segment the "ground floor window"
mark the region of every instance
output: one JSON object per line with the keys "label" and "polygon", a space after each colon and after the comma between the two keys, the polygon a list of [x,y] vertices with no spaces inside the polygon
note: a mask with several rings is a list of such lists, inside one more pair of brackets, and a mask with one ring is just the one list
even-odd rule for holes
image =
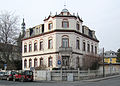
{"label": "ground floor window", "polygon": [[40,58],[40,66],[44,65],[43,64],[43,58]]}
{"label": "ground floor window", "polygon": [[34,67],[37,67],[37,59],[35,57],[34,62]]}
{"label": "ground floor window", "polygon": [[25,58],[24,63],[24,68],[27,68],[27,60]]}
{"label": "ground floor window", "polygon": [[48,67],[52,67],[52,57],[49,57],[48,60]]}
{"label": "ground floor window", "polygon": [[30,59],[29,62],[29,67],[32,67],[32,59]]}

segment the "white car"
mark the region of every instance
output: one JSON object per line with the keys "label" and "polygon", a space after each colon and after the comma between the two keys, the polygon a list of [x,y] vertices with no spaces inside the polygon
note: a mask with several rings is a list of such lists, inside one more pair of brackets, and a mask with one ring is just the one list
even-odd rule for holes
{"label": "white car", "polygon": [[0,75],[0,79],[2,79],[3,75],[4,77],[5,72],[2,72],[1,70]]}

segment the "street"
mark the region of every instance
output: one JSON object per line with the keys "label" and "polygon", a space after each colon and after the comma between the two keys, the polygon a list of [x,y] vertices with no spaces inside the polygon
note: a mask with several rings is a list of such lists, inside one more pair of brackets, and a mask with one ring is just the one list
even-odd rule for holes
{"label": "street", "polygon": [[100,81],[93,82],[81,81],[77,82],[79,81],[72,82],[62,81],[64,82],[58,81],[59,82],[51,81],[47,82],[43,81],[35,82],[17,82],[2,80],[0,80],[0,86],[120,86],[120,77],[116,77],[116,78],[109,79]]}

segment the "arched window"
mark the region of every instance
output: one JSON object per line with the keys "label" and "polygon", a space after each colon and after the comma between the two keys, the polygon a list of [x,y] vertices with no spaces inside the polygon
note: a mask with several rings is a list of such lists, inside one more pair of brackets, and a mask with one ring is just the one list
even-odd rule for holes
{"label": "arched window", "polygon": [[83,43],[83,51],[86,51],[86,44],[84,40]]}
{"label": "arched window", "polygon": [[97,54],[97,46],[95,46],[95,54]]}
{"label": "arched window", "polygon": [[80,49],[80,42],[78,38],[76,41],[76,49]]}
{"label": "arched window", "polygon": [[29,43],[29,52],[32,52],[32,43]]}
{"label": "arched window", "polygon": [[43,41],[44,40],[40,41],[40,50],[43,50]]}
{"label": "arched window", "polygon": [[48,49],[52,49],[53,47],[53,41],[51,37],[48,39]]}
{"label": "arched window", "polygon": [[27,68],[27,60],[25,58],[24,63],[24,68]]}
{"label": "arched window", "polygon": [[90,44],[88,42],[87,47],[87,51],[90,52]]}
{"label": "arched window", "polygon": [[37,42],[35,42],[34,45],[34,51],[37,51]]}
{"label": "arched window", "polygon": [[62,47],[65,48],[69,47],[69,36],[65,35],[63,35],[62,38]]}
{"label": "arched window", "polygon": [[43,58],[40,58],[40,66],[43,66]]}
{"label": "arched window", "polygon": [[52,67],[52,57],[49,57],[48,60],[48,67]]}
{"label": "arched window", "polygon": [[48,27],[48,28],[50,31],[53,27],[53,23],[51,22],[49,22]]}
{"label": "arched window", "polygon": [[93,53],[93,45],[91,45],[91,53]]}
{"label": "arched window", "polygon": [[24,53],[28,52],[27,51],[27,45],[25,43],[24,48]]}
{"label": "arched window", "polygon": [[32,59],[29,59],[29,67],[32,67]]}
{"label": "arched window", "polygon": [[39,66],[36,64],[38,63],[36,57],[34,60],[34,67],[35,67]]}

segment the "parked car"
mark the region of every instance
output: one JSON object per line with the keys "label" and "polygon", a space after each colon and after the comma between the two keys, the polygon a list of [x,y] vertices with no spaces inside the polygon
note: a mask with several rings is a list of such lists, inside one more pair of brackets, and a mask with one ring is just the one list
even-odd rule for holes
{"label": "parked car", "polygon": [[3,75],[4,77],[5,72],[2,72],[1,70],[0,75],[0,79],[2,79]]}
{"label": "parked car", "polygon": [[6,76],[8,81],[11,80],[13,80],[13,76],[18,73],[15,71],[8,71],[7,76]]}
{"label": "parked car", "polygon": [[25,70],[25,71],[18,72],[18,73],[14,75],[13,80],[14,81],[16,81],[17,80],[22,82],[27,81],[33,81],[33,72],[29,70]]}
{"label": "parked car", "polygon": [[1,78],[2,80],[6,80],[8,75],[8,71],[4,72],[4,74]]}

